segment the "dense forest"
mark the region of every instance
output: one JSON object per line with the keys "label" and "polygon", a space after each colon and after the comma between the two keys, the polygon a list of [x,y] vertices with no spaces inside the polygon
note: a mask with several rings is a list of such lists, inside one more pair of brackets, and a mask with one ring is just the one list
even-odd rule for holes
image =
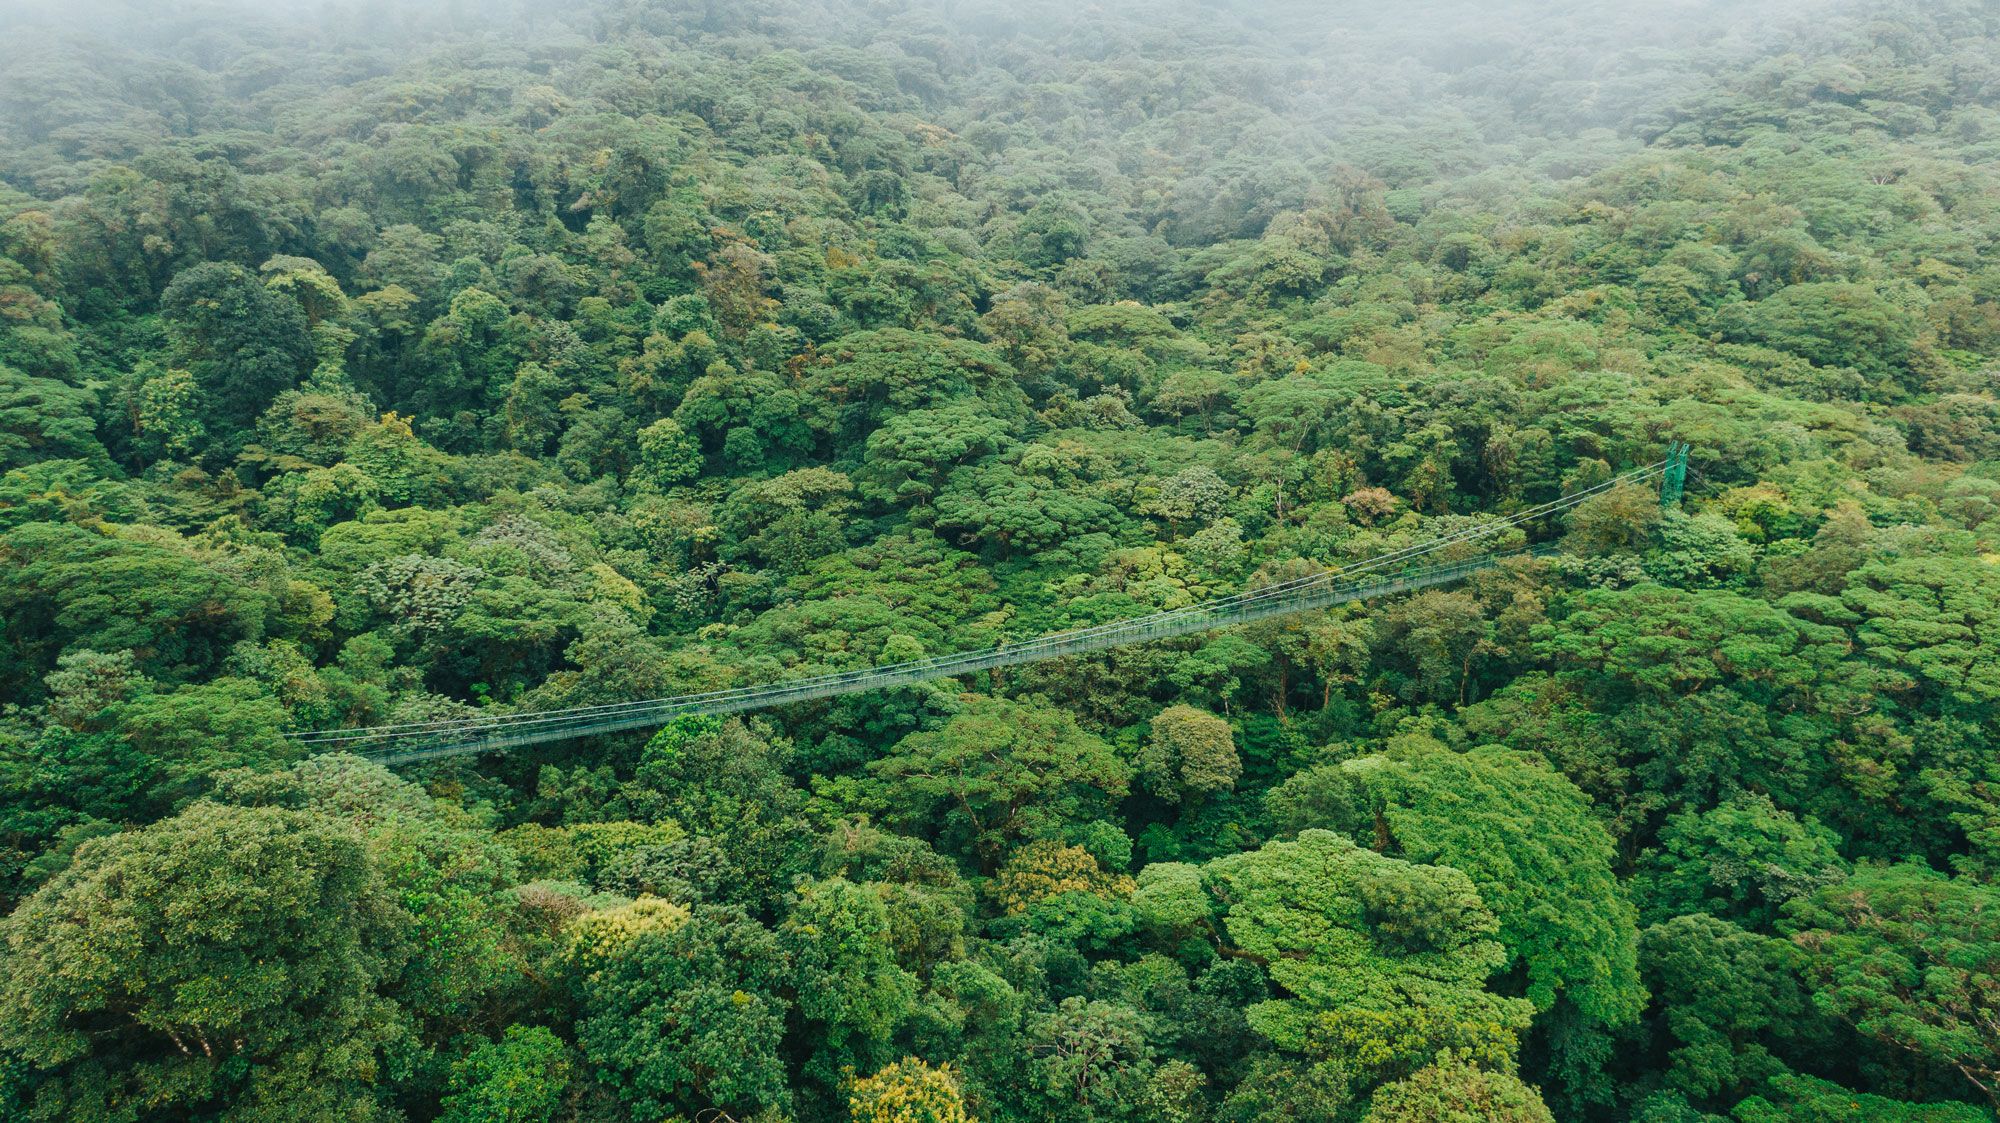
{"label": "dense forest", "polygon": [[[1976,0],[1308,3],[1303,0],[695,0],[227,2],[82,0],[0,8],[0,1120],[243,1123],[1993,1123],[2000,1077],[2000,11]],[[1623,485],[1504,538],[1549,546],[1448,586],[1098,653],[722,719],[391,768],[288,735],[660,698],[976,650],[1224,597],[1465,532],[1661,459],[1673,440],[1693,446],[1684,497]]]}

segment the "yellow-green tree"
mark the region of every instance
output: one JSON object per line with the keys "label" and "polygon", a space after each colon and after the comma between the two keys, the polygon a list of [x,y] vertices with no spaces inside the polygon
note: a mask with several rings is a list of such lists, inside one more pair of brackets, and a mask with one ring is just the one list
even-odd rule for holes
{"label": "yellow-green tree", "polygon": [[1422,1018],[1441,1026],[1432,1047],[1444,1048],[1465,1037],[1506,1038],[1526,1026],[1533,1007],[1527,1000],[1493,994],[1484,984],[1508,959],[1497,921],[1466,874],[1445,866],[1423,865],[1375,853],[1332,831],[1306,830],[1292,842],[1272,842],[1257,851],[1218,859],[1204,868],[1206,885],[1226,906],[1226,937],[1238,954],[1256,958],[1285,995],[1249,1006],[1249,1022],[1281,1049],[1296,1052],[1325,1051],[1321,1029],[1325,1015],[1371,1013],[1395,1020]]}
{"label": "yellow-green tree", "polygon": [[1406,1079],[1385,1086],[1374,1095],[1364,1123],[1554,1123],[1554,1118],[1535,1090],[1510,1073],[1485,1070],[1460,1057],[1448,1054],[1436,1064],[1426,1067]]}
{"label": "yellow-green tree", "polygon": [[967,1116],[957,1074],[949,1063],[933,1066],[915,1058],[906,1058],[854,1082],[848,1100],[849,1110],[854,1123],[967,1123]]}
{"label": "yellow-green tree", "polygon": [[405,957],[410,916],[396,904],[369,860],[365,842],[351,826],[328,816],[273,808],[232,807],[203,802],[150,827],[92,841],[79,849],[75,861],[0,924],[7,952],[0,962],[0,1045],[37,1073],[36,1114],[92,1123],[223,1109],[225,1118],[330,1123],[374,1118],[379,1046],[400,1034],[397,1006],[376,992]]}
{"label": "yellow-green tree", "polygon": [[1109,897],[1131,896],[1133,885],[1131,877],[1104,871],[1095,857],[1083,847],[1069,846],[1053,839],[1037,839],[1017,849],[1000,869],[990,891],[1008,915],[1019,913],[1046,899],[1068,892],[1083,892]]}
{"label": "yellow-green tree", "polygon": [[1169,706],[1152,720],[1150,735],[1138,758],[1138,771],[1147,788],[1163,800],[1175,803],[1196,801],[1205,794],[1232,789],[1243,768],[1229,724],[1223,719],[1189,705]]}

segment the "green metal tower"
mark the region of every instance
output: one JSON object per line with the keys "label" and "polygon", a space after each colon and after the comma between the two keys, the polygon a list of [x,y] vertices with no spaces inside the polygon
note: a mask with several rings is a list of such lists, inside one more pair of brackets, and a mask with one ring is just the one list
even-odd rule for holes
{"label": "green metal tower", "polygon": [[1661,483],[1660,502],[1663,508],[1677,507],[1682,499],[1688,462],[1689,444],[1676,441],[1669,444]]}

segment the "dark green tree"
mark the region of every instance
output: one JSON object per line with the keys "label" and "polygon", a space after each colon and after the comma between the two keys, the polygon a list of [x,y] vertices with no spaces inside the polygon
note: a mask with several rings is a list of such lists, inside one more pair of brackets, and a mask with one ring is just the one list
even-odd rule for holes
{"label": "dark green tree", "polygon": [[192,372],[216,423],[209,428],[232,450],[243,442],[245,433],[279,393],[294,387],[313,366],[314,352],[305,315],[296,301],[270,290],[252,272],[227,262],[209,261],[180,272],[160,297],[160,313],[173,347],[175,364]]}
{"label": "dark green tree", "polygon": [[938,730],[915,733],[899,741],[893,754],[871,765],[870,772],[889,786],[884,795],[912,825],[935,821],[957,845],[992,866],[1009,843],[1028,835],[1052,833],[1127,792],[1130,770],[1101,739],[1079,728],[1073,715],[1045,703],[968,696],[959,710]]}

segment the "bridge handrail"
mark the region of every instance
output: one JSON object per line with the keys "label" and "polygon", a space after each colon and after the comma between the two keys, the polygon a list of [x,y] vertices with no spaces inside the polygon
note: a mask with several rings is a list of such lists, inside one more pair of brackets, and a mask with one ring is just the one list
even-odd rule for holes
{"label": "bridge handrail", "polygon": [[[597,729],[602,720],[643,717],[642,725],[656,722],[655,716],[723,706],[722,713],[779,703],[770,700],[809,690],[812,697],[870,689],[1066,654],[1085,642],[1089,650],[1223,625],[1231,613],[1261,605],[1293,605],[1294,593],[1316,593],[1343,583],[1352,584],[1368,572],[1497,534],[1526,522],[1572,506],[1613,487],[1661,473],[1670,461],[1660,461],[1613,477],[1564,497],[1438,538],[1409,546],[1349,567],[1312,574],[1183,608],[1066,631],[1002,647],[1011,657],[998,664],[985,652],[960,652],[884,667],[856,669],[783,682],[731,688],[692,695],[551,711],[537,711],[441,721],[290,734],[299,743],[366,749],[509,729],[540,727],[567,738],[567,728]],[[1254,617],[1303,610],[1307,607],[1283,607]]]}
{"label": "bridge handrail", "polygon": [[931,680],[943,677],[1161,639],[1445,583],[1497,566],[1510,557],[1545,556],[1558,551],[1555,546],[1543,546],[1439,565],[1343,587],[1301,591],[1268,602],[1228,609],[1211,621],[1192,615],[1164,623],[1149,617],[1136,618],[1128,634],[1100,634],[1062,645],[1062,650],[1029,649],[1024,645],[870,669],[857,678],[851,673],[810,678],[732,692],[725,696],[660,699],[641,712],[585,718],[552,726],[515,731],[517,727],[493,726],[464,732],[495,734],[382,753],[371,758],[386,764],[401,764],[517,747],[560,739],[654,727],[680,715],[717,715]]}
{"label": "bridge handrail", "polygon": [[[943,654],[886,666],[862,668],[681,696],[549,711],[531,711],[460,719],[287,734],[295,742],[320,748],[358,751],[386,763],[405,763],[659,725],[679,714],[722,714],[908,684],[1192,633],[1456,580],[1513,556],[1550,554],[1553,545],[1486,554],[1458,562],[1411,568],[1408,563],[1454,546],[1487,539],[1536,519],[1574,506],[1601,492],[1671,470],[1673,451],[1667,459],[1620,474],[1560,498],[1342,568],[1310,574],[1210,601],[1043,636],[990,649]],[[1402,572],[1380,573],[1402,563]]]}

